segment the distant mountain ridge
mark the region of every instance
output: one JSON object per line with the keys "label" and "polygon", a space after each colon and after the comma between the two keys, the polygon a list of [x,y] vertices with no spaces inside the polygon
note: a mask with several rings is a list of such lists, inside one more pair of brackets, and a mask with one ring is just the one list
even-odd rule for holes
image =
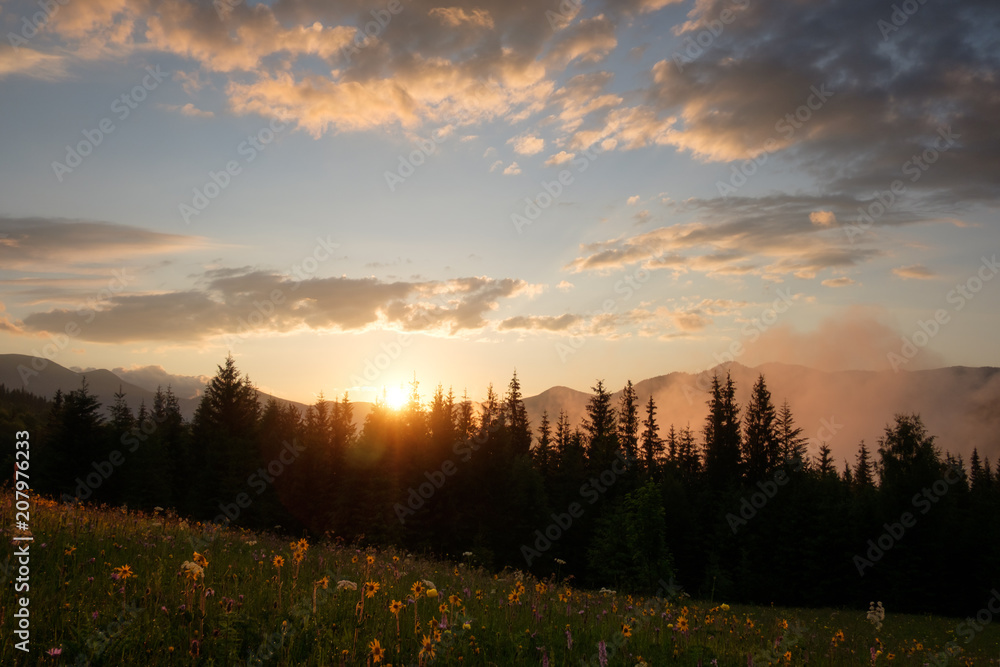
{"label": "distant mountain ridge", "polygon": [[[148,410],[152,406],[155,392],[124,380],[109,370],[97,369],[80,372],[74,371],[49,360],[20,354],[0,354],[0,383],[10,388],[20,388],[37,395],[51,399],[58,389],[65,393],[79,389],[85,377],[90,393],[98,398],[106,412],[115,400],[114,395],[121,390],[125,395],[125,401],[134,412],[138,411],[140,404],[144,402]],[[192,418],[200,402],[200,397],[179,397],[178,402],[183,416],[188,420]],[[306,406],[297,402],[274,397],[282,405],[293,404],[304,413]],[[272,395],[260,392],[261,403],[266,402]]]}
{"label": "distant mountain ridge", "polygon": [[[640,417],[645,418],[644,406],[650,395],[654,397],[662,437],[673,423],[678,430],[688,424],[699,440],[707,409],[708,388],[713,373],[731,374],[737,388],[736,401],[743,407],[759,374],[763,374],[776,407],[787,399],[804,436],[811,438],[810,451],[815,453],[822,441],[830,446],[840,469],[846,460],[853,465],[859,442],[863,438],[872,450],[895,413],[919,413],[941,449],[968,459],[974,446],[995,465],[1000,455],[1000,369],[992,367],[953,367],[919,371],[825,371],[779,363],[768,363],[752,368],[732,362],[698,373],[675,372],[638,381],[634,385],[641,406]],[[66,392],[79,388],[85,376],[91,391],[107,409],[120,389],[134,412],[142,401],[150,408],[155,392],[118,378],[112,371],[100,369],[79,373],[52,362],[20,354],[0,354],[0,383],[50,398],[59,390]],[[561,410],[566,412],[573,428],[583,423],[591,394],[560,385],[523,399],[532,427],[537,431],[544,410],[554,424]],[[179,398],[182,414],[190,420],[201,398]],[[372,407],[369,402],[354,402],[354,416],[359,428]],[[306,404],[274,397],[281,404],[292,404],[304,413]],[[616,407],[622,387],[606,387],[613,392]],[[261,392],[262,403],[272,397]]]}
{"label": "distant mountain ridge", "polygon": [[[896,413],[918,413],[941,450],[963,455],[967,462],[974,446],[995,465],[1000,455],[1000,367],[954,367],[917,371],[825,371],[781,363],[768,363],[752,368],[732,362],[698,373],[675,372],[633,383],[641,407],[653,394],[661,437],[673,423],[678,430],[688,424],[699,440],[707,412],[707,398],[712,374],[718,372],[723,381],[728,371],[736,384],[736,399],[740,406],[745,406],[753,385],[762,373],[777,408],[787,399],[802,435],[811,438],[810,452],[815,453],[822,441],[829,445],[841,469],[846,459],[853,466],[860,439],[864,439],[872,451]],[[590,394],[563,387],[554,387],[524,401],[532,425],[537,427],[544,409],[553,423],[563,408],[574,426],[583,421]],[[620,401],[622,387],[605,387],[614,393],[615,406]]]}

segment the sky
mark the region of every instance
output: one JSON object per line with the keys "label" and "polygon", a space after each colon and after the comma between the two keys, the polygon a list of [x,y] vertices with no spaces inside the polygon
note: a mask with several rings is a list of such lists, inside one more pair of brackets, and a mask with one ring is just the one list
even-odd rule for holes
{"label": "sky", "polygon": [[70,368],[116,368],[189,386],[192,378],[212,375],[229,352],[261,390],[311,404],[319,393],[371,400],[416,378],[425,394],[439,383],[481,399],[489,382],[503,388],[516,369],[526,396],[558,384],[586,390],[600,377],[613,387],[674,371],[698,372],[724,361],[797,363],[828,370],[1000,365],[997,211],[1000,192],[1000,9],[995,2],[844,2],[744,0],[353,1],[0,0],[0,351],[39,355]]}

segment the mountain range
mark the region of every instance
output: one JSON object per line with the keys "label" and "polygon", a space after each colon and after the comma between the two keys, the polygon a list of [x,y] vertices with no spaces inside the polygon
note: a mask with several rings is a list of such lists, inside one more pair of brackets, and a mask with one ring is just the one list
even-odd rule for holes
{"label": "mountain range", "polygon": [[[992,367],[953,367],[916,371],[825,371],[773,362],[750,368],[733,361],[696,374],[675,372],[635,382],[634,386],[645,417],[644,405],[651,394],[654,398],[662,437],[672,423],[677,429],[689,425],[699,438],[707,411],[708,390],[713,373],[730,374],[736,385],[737,403],[745,406],[754,382],[762,373],[777,407],[787,399],[796,421],[810,441],[810,453],[815,453],[822,442],[828,444],[841,468],[846,460],[853,464],[859,442],[864,439],[872,450],[896,413],[918,413],[935,439],[940,449],[969,458],[974,447],[995,463],[1000,456],[1000,369]],[[107,408],[114,400],[114,393],[121,391],[131,408],[136,411],[141,401],[151,407],[156,386],[141,386],[125,380],[109,370],[74,371],[48,360],[15,354],[0,354],[0,383],[51,398],[58,389],[67,392],[79,387],[85,376],[90,390]],[[532,425],[537,428],[545,411],[553,423],[564,410],[573,426],[582,424],[591,394],[561,385],[523,399]],[[190,420],[200,400],[196,395],[179,398],[182,413]],[[360,427],[371,408],[370,403],[356,402],[354,416]],[[304,404],[275,397],[282,404],[291,404],[304,411]],[[620,400],[621,388],[614,393],[615,405]],[[272,396],[261,393],[262,402]]]}

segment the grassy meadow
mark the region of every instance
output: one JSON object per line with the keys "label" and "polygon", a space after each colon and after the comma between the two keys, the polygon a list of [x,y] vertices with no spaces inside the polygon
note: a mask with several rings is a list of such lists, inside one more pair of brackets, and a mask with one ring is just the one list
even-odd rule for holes
{"label": "grassy meadow", "polygon": [[[1000,623],[987,624],[968,644],[959,636],[962,619],[894,614],[889,600],[880,630],[866,616],[867,609],[790,609],[729,604],[722,600],[643,598],[615,592],[579,590],[557,572],[544,582],[511,570],[496,575],[478,567],[470,553],[453,561],[433,560],[390,549],[359,548],[330,541],[318,543],[192,523],[165,512],[144,513],[120,508],[75,506],[35,497],[31,513],[30,593],[11,594],[16,572],[13,494],[6,493],[0,503],[8,554],[0,554],[5,590],[0,606],[3,629],[0,665],[580,665],[801,665],[995,665],[1000,664]],[[15,649],[16,597],[30,597],[30,653]]]}

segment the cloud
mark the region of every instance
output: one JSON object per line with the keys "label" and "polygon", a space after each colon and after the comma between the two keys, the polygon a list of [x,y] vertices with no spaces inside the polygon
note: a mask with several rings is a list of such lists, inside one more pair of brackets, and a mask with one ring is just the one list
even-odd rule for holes
{"label": "cloud", "polygon": [[[489,323],[483,316],[499,307],[499,300],[532,293],[535,288],[521,280],[474,277],[422,282],[385,282],[372,278],[354,279],[345,277],[319,278],[299,281],[274,273],[251,270],[218,269],[205,273],[198,282],[199,289],[111,296],[81,328],[80,339],[97,342],[114,343],[149,341],[192,343],[220,336],[281,334],[302,330],[335,331],[362,331],[377,327],[454,336],[462,331],[483,329]],[[63,308],[29,314],[23,318],[23,329],[33,333],[63,331],[68,322],[80,321],[81,311]]]}
{"label": "cloud", "polygon": [[683,0],[638,0],[638,8],[641,13],[651,13],[669,5],[681,2]]}
{"label": "cloud", "polygon": [[267,57],[281,54],[290,57],[314,56],[331,61],[343,53],[343,49],[354,41],[356,30],[349,26],[324,26],[320,21],[285,27],[271,11],[255,10],[241,4],[236,6],[225,20],[221,20],[210,3],[199,5],[176,0],[163,0],[155,3],[156,13],[145,17],[146,27],[145,36],[151,48],[195,60],[207,70],[221,72],[251,71],[259,68]]}
{"label": "cloud", "polygon": [[[860,10],[842,3],[822,7],[821,16],[811,3],[752,3],[735,8],[730,0],[699,0],[674,32],[682,39],[708,33],[715,38],[694,58],[682,50],[652,65],[649,85],[625,104],[608,107],[585,123],[564,126],[573,135],[565,145],[576,151],[612,139],[619,150],[668,145],[701,161],[741,164],[754,156],[771,169],[801,172],[819,192],[869,200],[874,189],[885,190],[898,178],[905,184],[907,200],[920,202],[928,213],[954,217],[954,211],[994,202],[1000,192],[1000,183],[988,176],[996,171],[1000,127],[989,120],[1000,115],[996,59],[982,44],[994,42],[1000,7],[974,2],[950,7],[921,5],[921,30],[898,30],[883,40],[875,25],[888,18],[884,7],[869,4]],[[737,15],[715,37],[723,10]],[[934,162],[920,167],[913,159],[926,151]]]}
{"label": "cloud", "polygon": [[673,321],[676,328],[683,332],[701,331],[713,321],[700,312],[696,311],[683,313],[677,313],[673,315]]}
{"label": "cloud", "polygon": [[937,274],[923,265],[917,264],[892,268],[892,274],[900,278],[924,280],[936,278]]}
{"label": "cloud", "polygon": [[556,286],[556,289],[563,291],[568,291],[574,288],[573,284],[565,280],[561,280]]}
{"label": "cloud", "polygon": [[560,332],[565,331],[581,322],[582,318],[576,315],[566,314],[560,316],[517,316],[505,319],[496,326],[499,331],[521,330],[538,330],[554,332]]}
{"label": "cloud", "polygon": [[860,284],[849,277],[845,276],[828,279],[822,281],[821,285],[829,287],[842,287],[859,285]]}
{"label": "cloud", "polygon": [[627,205],[632,206],[630,205],[634,205],[640,201],[640,196],[638,195],[632,195],[634,196],[630,196],[627,200]]}
{"label": "cloud", "polygon": [[57,264],[82,272],[103,271],[107,268],[120,268],[123,263],[132,263],[137,255],[144,256],[185,251],[207,246],[206,240],[198,237],[157,232],[133,226],[95,221],[82,221],[53,218],[0,218],[0,265],[7,269],[16,269],[36,272],[42,269],[51,270]]}
{"label": "cloud", "polygon": [[529,134],[513,138],[507,143],[513,143],[515,152],[522,155],[534,155],[544,150],[545,143],[543,139]]}
{"label": "cloud", "polygon": [[0,332],[4,332],[19,335],[24,333],[21,327],[12,322],[7,316],[5,312],[5,305],[0,301]]}
{"label": "cloud", "polygon": [[187,103],[183,105],[157,104],[158,107],[167,111],[180,113],[182,115],[193,117],[211,118],[215,116],[214,112],[198,109],[191,103]]}
{"label": "cloud", "polygon": [[54,81],[67,77],[65,56],[45,53],[23,46],[15,48],[6,44],[0,44],[0,81],[9,76],[17,75],[49,81]]}
{"label": "cloud", "polygon": [[[781,321],[765,331],[758,340],[747,344],[745,353],[738,361],[751,366],[772,361],[802,365],[822,370],[882,370],[890,368],[888,353],[900,354],[903,334],[891,322],[885,309],[876,307],[851,306],[835,316],[822,320],[814,330],[800,331]],[[906,369],[937,367],[943,365],[943,358],[924,347]]]}
{"label": "cloud", "polygon": [[517,175],[521,173],[521,169],[516,161],[514,161],[503,170],[503,175]]}
{"label": "cloud", "polygon": [[547,59],[553,67],[563,67],[577,59],[588,64],[598,62],[608,55],[617,45],[614,24],[603,14],[574,23],[568,28],[560,32],[549,52]]}
{"label": "cloud", "polygon": [[[399,129],[405,134],[430,125],[500,123],[507,128],[538,121],[538,127],[516,127],[510,134],[536,134],[542,123],[553,133],[545,141],[568,154],[598,145],[613,151],[665,145],[702,161],[742,163],[752,156],[811,179],[819,193],[861,199],[886,188],[909,167],[906,196],[930,214],[954,218],[958,210],[996,201],[1000,189],[996,174],[1000,108],[995,53],[982,45],[993,43],[1000,8],[989,2],[920,5],[920,30],[901,29],[882,39],[876,25],[887,18],[884,6],[837,3],[818,9],[811,3],[751,3],[736,8],[730,0],[698,0],[673,30],[679,43],[718,26],[723,10],[737,14],[695,60],[663,58],[646,72],[625,72],[628,92],[609,92],[613,74],[607,71],[566,72],[568,67],[590,71],[617,48],[622,29],[673,3],[669,0],[598,1],[581,16],[577,2],[554,25],[546,18],[554,3],[457,2],[443,7],[407,5],[374,35],[363,32],[379,2],[321,3],[311,0],[283,0],[273,3],[237,3],[222,21],[210,4],[171,0],[73,0],[53,15],[44,51],[0,49],[0,75],[63,77],[65,63],[113,57],[120,62],[134,54],[164,54],[180,58],[190,91],[202,85],[189,77],[213,76],[233,113],[279,117],[316,136],[328,133]],[[937,155],[925,171],[914,166],[913,155]]]}
{"label": "cloud", "polygon": [[440,19],[443,25],[453,28],[468,26],[489,29],[494,28],[494,20],[488,11],[483,9],[474,9],[468,12],[460,7],[440,7],[429,10],[429,15],[434,16]]}
{"label": "cloud", "polygon": [[186,72],[177,69],[172,76],[173,80],[180,82],[185,93],[189,95],[193,95],[207,85],[207,80],[200,71]]}
{"label": "cloud", "polygon": [[808,212],[815,209],[817,201],[845,208],[855,203],[848,199],[773,195],[755,198],[732,197],[715,200],[690,199],[678,210],[696,215],[697,221],[671,225],[635,235],[587,244],[581,247],[581,254],[563,268],[575,272],[593,271],[608,272],[638,264],[648,269],[670,269],[677,272],[696,271],[713,274],[755,274],[763,276],[793,275],[802,278],[812,278],[824,269],[853,267],[882,254],[878,249],[848,243],[844,235],[835,235],[808,222]]}
{"label": "cloud", "polygon": [[568,163],[575,157],[575,153],[569,153],[565,151],[561,151],[549,157],[544,164],[546,166],[556,166]]}
{"label": "cloud", "polygon": [[[120,367],[114,368],[110,371],[123,380],[147,390],[154,392],[159,388],[165,390],[169,387],[178,398],[193,398],[199,396],[203,391],[206,384],[210,381],[211,377],[203,375],[194,376],[170,374],[161,365],[152,365],[142,366],[134,365],[128,368]],[[83,372],[96,369],[84,369]]]}
{"label": "cloud", "polygon": [[835,225],[837,221],[833,212],[829,211],[814,211],[809,214],[810,222],[818,227],[830,227]]}

